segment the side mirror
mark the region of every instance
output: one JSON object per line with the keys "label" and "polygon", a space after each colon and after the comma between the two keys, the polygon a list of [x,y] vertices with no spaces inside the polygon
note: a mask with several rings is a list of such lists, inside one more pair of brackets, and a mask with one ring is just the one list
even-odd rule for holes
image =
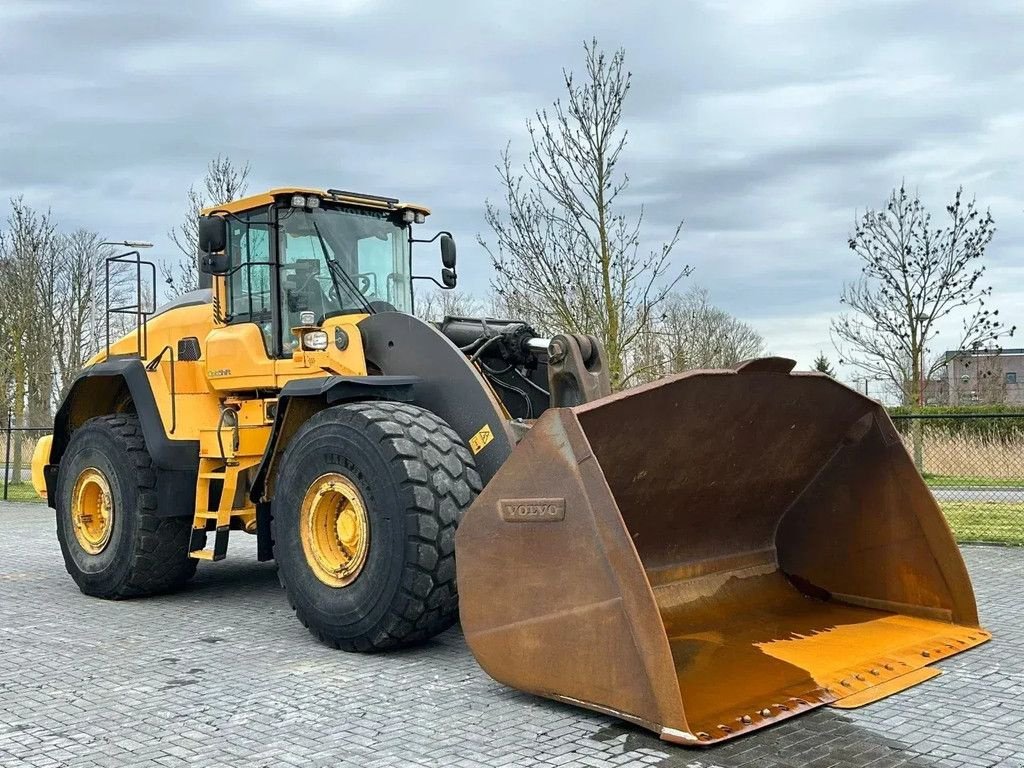
{"label": "side mirror", "polygon": [[446,266],[441,270],[441,278],[445,288],[451,289],[457,286],[457,276],[454,270]]}
{"label": "side mirror", "polygon": [[198,243],[200,251],[209,254],[219,253],[225,250],[227,242],[227,222],[223,217],[215,216],[201,216],[199,220],[198,235]]}
{"label": "side mirror", "polygon": [[454,240],[449,234],[441,234],[440,241],[441,259],[444,267],[449,270],[454,270],[456,263],[456,245]]}
{"label": "side mirror", "polygon": [[207,274],[220,276],[225,275],[230,271],[230,257],[224,253],[201,253],[199,259],[199,266],[200,272]]}

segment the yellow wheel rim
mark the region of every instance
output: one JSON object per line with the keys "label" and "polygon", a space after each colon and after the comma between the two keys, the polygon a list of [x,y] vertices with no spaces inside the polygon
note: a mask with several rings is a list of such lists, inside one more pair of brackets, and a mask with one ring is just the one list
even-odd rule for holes
{"label": "yellow wheel rim", "polygon": [[300,537],[307,562],[318,579],[329,586],[337,588],[349,585],[357,578],[365,563],[369,545],[370,532],[367,512],[359,491],[349,479],[338,473],[328,473],[315,480],[305,494],[300,511]]}
{"label": "yellow wheel rim", "polygon": [[110,542],[115,511],[109,484],[102,472],[95,468],[85,468],[78,477],[73,490],[71,506],[71,520],[76,539],[83,550],[92,555],[100,554]]}

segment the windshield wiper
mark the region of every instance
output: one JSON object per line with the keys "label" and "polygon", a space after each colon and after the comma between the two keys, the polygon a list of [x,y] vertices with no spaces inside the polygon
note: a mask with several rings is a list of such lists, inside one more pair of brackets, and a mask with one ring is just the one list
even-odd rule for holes
{"label": "windshield wiper", "polygon": [[343,281],[350,290],[358,299],[368,314],[375,314],[376,312],[347,272],[328,253],[325,241],[315,220],[312,225],[319,241],[325,261],[340,299],[341,288],[338,283],[339,279]]}

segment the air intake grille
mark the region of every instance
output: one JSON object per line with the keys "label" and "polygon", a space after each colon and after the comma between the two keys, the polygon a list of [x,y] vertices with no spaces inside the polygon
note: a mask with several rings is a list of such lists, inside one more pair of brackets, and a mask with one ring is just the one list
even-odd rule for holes
{"label": "air intake grille", "polygon": [[197,337],[187,337],[178,340],[177,357],[178,361],[185,362],[198,361],[201,355],[201,351],[199,341]]}

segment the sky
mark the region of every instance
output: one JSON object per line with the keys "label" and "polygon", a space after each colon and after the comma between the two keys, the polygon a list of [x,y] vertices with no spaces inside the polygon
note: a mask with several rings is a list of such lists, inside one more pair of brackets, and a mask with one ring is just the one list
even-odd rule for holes
{"label": "sky", "polygon": [[[353,189],[427,204],[434,211],[425,229],[451,229],[459,245],[460,287],[481,296],[487,292],[491,267],[475,236],[488,236],[483,203],[502,194],[495,164],[507,142],[518,161],[526,151],[525,118],[562,95],[561,69],[582,70],[582,42],[594,36],[607,51],[622,46],[634,80],[622,121],[630,139],[620,163],[631,179],[626,208],[645,207],[644,248],[656,248],[681,219],[685,226],[673,259],[695,269],[685,283],[706,287],[713,302],[760,330],[770,351],[810,366],[819,349],[836,361],[828,330],[843,282],[857,278],[859,265],[846,243],[858,211],[883,205],[891,189],[903,181],[939,214],[960,185],[993,213],[998,230],[986,257],[994,303],[1010,322],[1024,326],[1024,45],[1024,5],[1018,0],[829,0],[598,2],[271,0],[188,2],[5,0],[0,7],[0,200],[21,194],[32,207],[50,208],[64,229],[86,227],[110,238],[151,240],[157,258],[177,258],[166,232],[185,214],[185,193],[218,153],[251,165],[250,190],[289,185]],[[418,272],[437,270],[437,253],[428,247],[417,258]],[[939,337],[954,340],[952,322]]]}

